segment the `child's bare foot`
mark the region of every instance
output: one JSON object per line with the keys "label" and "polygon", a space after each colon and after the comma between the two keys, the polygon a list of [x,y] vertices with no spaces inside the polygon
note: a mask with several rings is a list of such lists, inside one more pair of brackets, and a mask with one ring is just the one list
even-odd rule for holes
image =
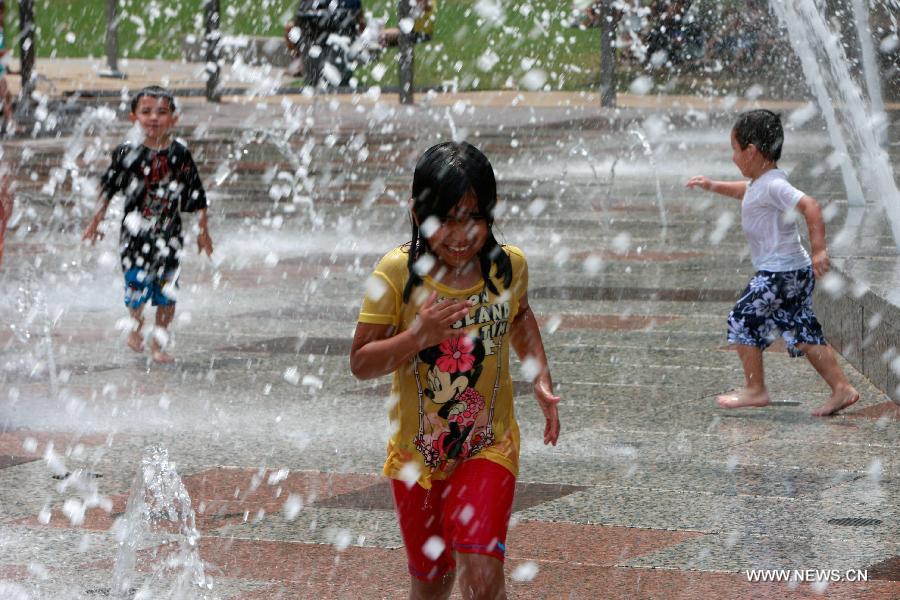
{"label": "child's bare foot", "polygon": [[812,412],[812,416],[827,416],[832,415],[855,403],[859,400],[860,396],[856,389],[848,385],[835,391],[824,404]]}
{"label": "child's bare foot", "polygon": [[735,393],[720,395],[716,397],[716,401],[720,407],[730,409],[748,407],[763,407],[770,404],[770,398],[767,392],[751,392],[745,389],[742,389]]}
{"label": "child's bare foot", "polygon": [[127,346],[132,350],[137,353],[143,353],[145,349],[143,339],[140,333],[136,331],[129,332],[127,339]]}
{"label": "child's bare foot", "polygon": [[175,358],[161,349],[152,349],[152,357],[153,361],[159,363],[164,364],[173,363],[175,360]]}
{"label": "child's bare foot", "polygon": [[154,337],[151,341],[151,354],[153,362],[164,364],[173,363],[176,359],[171,355],[165,351],[165,346],[156,339],[158,332],[154,332]]}

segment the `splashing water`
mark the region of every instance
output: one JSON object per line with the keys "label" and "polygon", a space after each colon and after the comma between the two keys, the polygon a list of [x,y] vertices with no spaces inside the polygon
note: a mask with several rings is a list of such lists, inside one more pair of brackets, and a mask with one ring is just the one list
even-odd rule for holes
{"label": "splashing water", "polygon": [[668,220],[663,196],[659,179],[657,166],[652,148],[647,137],[643,131],[639,129],[634,129],[629,133],[636,136],[643,150],[651,165],[651,170],[654,174],[656,197],[661,227],[661,241],[666,242],[668,235]]}
{"label": "splashing water", "polygon": [[[847,159],[841,161],[847,194],[851,205],[863,197],[860,181],[865,181],[867,190],[881,202],[890,223],[895,242],[900,248],[900,193],[894,180],[889,158],[878,142],[874,119],[859,87],[850,73],[848,60],[837,36],[829,29],[825,19],[812,0],[799,0],[795,3],[770,0],[771,7],[789,33],[792,46],[800,58],[805,78],[815,94],[822,110],[836,151]],[[827,68],[820,68],[816,50],[826,59]],[[843,107],[839,115],[837,107]]]}
{"label": "splashing water", "polygon": [[862,62],[868,96],[871,104],[872,115],[877,121],[874,126],[876,138],[880,145],[884,146],[887,141],[887,120],[879,76],[879,69],[874,47],[868,13],[864,0],[853,0],[852,5],[857,34],[860,44]]}
{"label": "splashing water", "polygon": [[[209,597],[203,594],[212,588],[212,579],[206,576],[198,550],[199,536],[189,495],[173,464],[169,462],[167,450],[157,445],[146,448],[134,480],[125,513],[114,527],[120,546],[115,563],[112,581],[112,596],[117,597],[128,597],[137,582],[136,565],[138,552],[147,541],[157,546],[151,552],[156,561],[149,579],[143,582],[137,590],[133,598],[183,600]],[[157,544],[162,536],[162,545]]]}

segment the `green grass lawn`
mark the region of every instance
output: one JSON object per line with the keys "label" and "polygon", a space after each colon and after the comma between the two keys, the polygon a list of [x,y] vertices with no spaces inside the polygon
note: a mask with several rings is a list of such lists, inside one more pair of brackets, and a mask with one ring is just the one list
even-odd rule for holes
{"label": "green grass lawn", "polygon": [[[416,46],[416,85],[431,86],[454,80],[460,90],[516,88],[539,89],[587,89],[595,85],[599,68],[599,35],[597,30],[583,31],[567,27],[571,3],[567,0],[534,0],[518,2],[495,0],[496,15],[480,15],[475,6],[491,4],[474,0],[439,0],[435,34],[431,42]],[[180,59],[181,41],[185,36],[203,34],[203,0],[119,0],[121,23],[119,29],[120,57]],[[101,57],[105,55],[106,0],[35,0],[38,58]],[[248,34],[281,37],[284,23],[290,16],[297,0],[221,0],[223,31],[227,34]],[[374,17],[395,23],[396,2],[392,0],[364,1],[365,9]],[[380,85],[396,84],[396,51],[390,49],[378,59],[388,69]],[[16,0],[8,0],[7,37],[10,47],[19,29]],[[359,72],[361,83],[367,85],[375,83],[371,75],[374,65],[370,64]]]}

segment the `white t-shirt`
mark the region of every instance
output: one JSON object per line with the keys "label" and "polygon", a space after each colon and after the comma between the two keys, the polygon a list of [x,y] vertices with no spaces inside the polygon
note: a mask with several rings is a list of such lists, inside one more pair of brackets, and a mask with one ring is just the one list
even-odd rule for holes
{"label": "white t-shirt", "polygon": [[783,272],[801,269],[811,265],[810,259],[801,242],[797,221],[799,215],[794,209],[805,193],[793,187],[788,181],[786,173],[780,169],[772,169],[749,183],[742,201],[741,217],[743,230],[750,246],[752,263],[757,271]]}

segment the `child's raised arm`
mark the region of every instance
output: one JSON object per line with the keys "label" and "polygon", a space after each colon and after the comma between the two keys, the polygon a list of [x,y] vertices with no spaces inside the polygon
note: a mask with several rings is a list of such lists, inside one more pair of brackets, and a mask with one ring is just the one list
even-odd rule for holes
{"label": "child's raised arm", "polygon": [[422,306],[412,327],[396,335],[393,335],[394,326],[358,322],[351,347],[350,358],[351,371],[357,378],[366,379],[378,377],[394,371],[423,349],[439,344],[446,339],[459,335],[460,331],[450,327],[455,323],[467,315],[472,305],[468,302],[448,301],[435,305],[437,294],[435,291]]}
{"label": "child's raised arm", "polygon": [[511,325],[510,343],[521,360],[531,359],[537,361],[540,371],[533,381],[534,393],[546,420],[544,436],[544,443],[556,445],[560,431],[560,423],[558,415],[558,404],[561,398],[554,395],[548,363],[537,321],[529,305],[526,291],[519,300],[519,311]]}
{"label": "child's raised arm", "polygon": [[197,237],[198,253],[206,252],[210,258],[213,251],[213,245],[211,237],[208,230],[208,218],[207,211],[205,208],[199,210],[198,221],[199,232]]}
{"label": "child's raised arm", "polygon": [[747,188],[747,181],[720,181],[712,180],[702,175],[693,177],[685,184],[689,188],[699,187],[704,190],[742,200]]}
{"label": "child's raised arm", "polygon": [[830,261],[827,255],[826,246],[824,221],[820,207],[816,200],[810,196],[805,195],[797,202],[797,209],[804,217],[807,224],[811,247],[813,272],[817,279],[823,276],[830,270]]}
{"label": "child's raised arm", "polygon": [[96,212],[84,232],[82,240],[90,240],[92,247],[98,238],[103,239],[103,233],[99,230],[99,226],[103,219],[110,203],[110,199],[105,193],[101,192],[98,198],[100,204]]}

